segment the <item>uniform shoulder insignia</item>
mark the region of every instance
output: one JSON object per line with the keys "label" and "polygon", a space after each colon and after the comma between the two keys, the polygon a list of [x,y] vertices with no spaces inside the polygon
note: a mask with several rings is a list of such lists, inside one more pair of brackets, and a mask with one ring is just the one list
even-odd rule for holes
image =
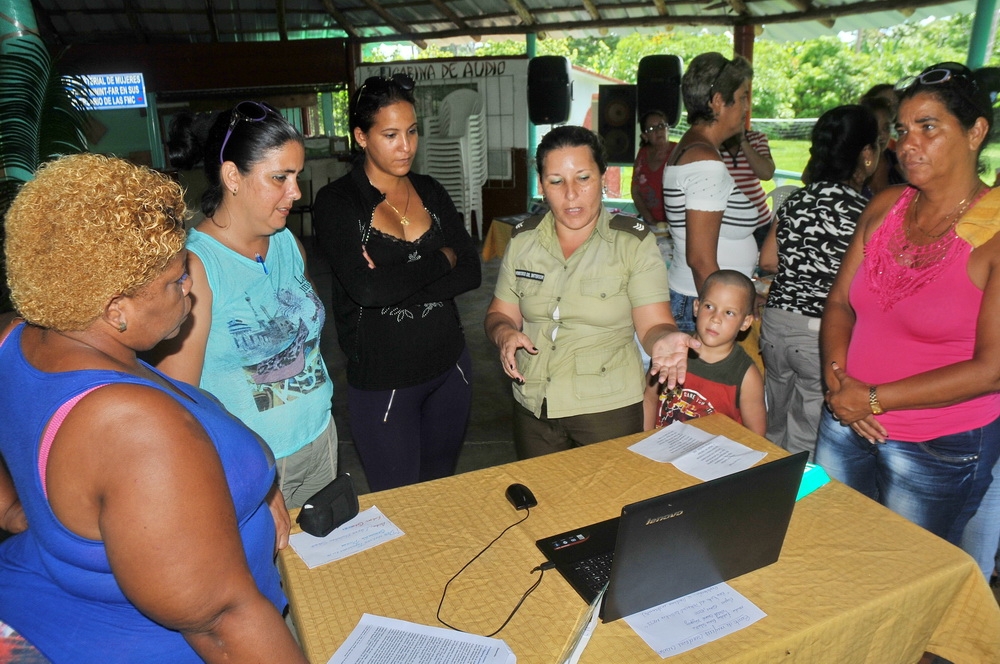
{"label": "uniform shoulder insignia", "polygon": [[644,239],[650,232],[649,227],[641,220],[637,218],[624,215],[616,215],[611,220],[609,224],[611,229],[630,233],[640,239]]}
{"label": "uniform shoulder insignia", "polygon": [[543,213],[538,215],[534,215],[520,222],[514,226],[511,233],[511,237],[515,237],[520,233],[536,229],[544,217]]}

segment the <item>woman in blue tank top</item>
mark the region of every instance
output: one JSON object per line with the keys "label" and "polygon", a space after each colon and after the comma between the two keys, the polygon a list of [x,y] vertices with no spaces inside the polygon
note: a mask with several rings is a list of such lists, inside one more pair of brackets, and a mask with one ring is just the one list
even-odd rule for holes
{"label": "woman in blue tank top", "polygon": [[183,224],[185,210],[180,188],[169,178],[119,159],[84,154],[65,157],[44,167],[22,189],[6,217],[8,282],[20,318],[0,320],[0,420],[5,424],[0,440],[0,528],[17,533],[0,544],[0,651],[14,630],[54,663],[306,661],[280,614],[286,603],[273,560],[275,548],[286,546],[290,520],[275,484],[274,459],[266,445],[205,392],[166,377],[135,356],[177,333],[192,309]]}

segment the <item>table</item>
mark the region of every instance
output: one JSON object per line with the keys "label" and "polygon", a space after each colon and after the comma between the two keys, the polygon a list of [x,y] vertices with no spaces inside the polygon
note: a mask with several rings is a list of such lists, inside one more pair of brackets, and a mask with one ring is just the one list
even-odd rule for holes
{"label": "table", "polygon": [[[362,509],[375,504],[407,535],[357,555],[310,571],[289,547],[280,554],[280,564],[296,627],[311,663],[325,664],[365,612],[436,626],[435,614],[443,586],[452,575],[506,526],[520,518],[503,496],[509,483],[524,482],[540,502],[525,522],[511,530],[451,585],[443,615],[452,625],[486,634],[500,625],[525,589],[538,577],[529,571],[544,560],[533,543],[536,539],[619,514],[621,505],[698,482],[669,465],[657,463],[626,450],[645,433],[595,445],[361,497]],[[769,616],[735,634],[669,659],[670,664],[866,662],[916,664],[926,649],[959,664],[1000,661],[1000,610],[973,560],[964,552],[835,481],[797,503],[779,562],[729,582]],[[512,648],[520,664],[554,663],[586,605],[554,569],[499,635]],[[622,620],[598,625],[581,663],[663,662]],[[723,434],[769,453],[766,461],[787,453],[721,415],[692,422],[707,431]]]}
{"label": "table", "polygon": [[487,262],[496,257],[502,257],[511,238],[513,227],[522,221],[533,215],[529,211],[521,214],[504,217],[497,217],[492,220],[483,242],[482,257],[483,262]]}

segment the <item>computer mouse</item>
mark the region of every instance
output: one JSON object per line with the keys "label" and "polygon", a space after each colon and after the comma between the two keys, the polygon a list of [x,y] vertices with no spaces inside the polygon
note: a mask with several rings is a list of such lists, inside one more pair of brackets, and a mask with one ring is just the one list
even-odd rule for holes
{"label": "computer mouse", "polygon": [[525,485],[518,483],[510,485],[506,491],[506,496],[509,502],[513,505],[516,510],[528,509],[537,505],[537,501],[531,491]]}

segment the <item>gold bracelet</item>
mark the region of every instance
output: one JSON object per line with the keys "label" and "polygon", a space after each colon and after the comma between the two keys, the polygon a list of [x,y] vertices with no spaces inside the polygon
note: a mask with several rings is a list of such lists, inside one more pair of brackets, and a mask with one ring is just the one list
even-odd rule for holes
{"label": "gold bracelet", "polygon": [[877,394],[877,385],[869,385],[869,404],[873,414],[876,415],[882,415],[885,411],[881,406]]}

